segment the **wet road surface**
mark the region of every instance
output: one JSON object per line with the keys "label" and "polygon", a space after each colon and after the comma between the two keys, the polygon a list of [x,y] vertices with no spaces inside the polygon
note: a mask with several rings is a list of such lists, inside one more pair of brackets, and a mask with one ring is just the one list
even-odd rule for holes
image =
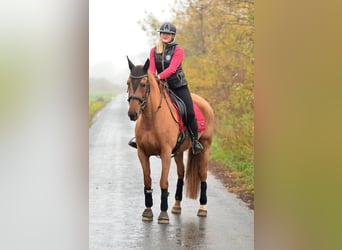
{"label": "wet road surface", "polygon": [[89,130],[89,249],[94,250],[125,249],[204,249],[246,250],[254,249],[254,212],[247,207],[236,195],[227,191],[217,178],[209,173],[207,181],[208,209],[208,216],[204,218],[197,217],[197,211],[199,207],[199,201],[187,199],[183,193],[182,210],[182,215],[175,215],[171,213],[177,181],[176,164],[172,161],[169,177],[169,210],[170,224],[166,225],[158,224],[157,219],[160,212],[160,191],[159,182],[161,170],[160,158],[151,157],[151,168],[153,195],[153,209],[154,218],[152,222],[143,222],[141,216],[144,209],[144,190],[142,170],[135,150],[127,145],[128,141],[133,137],[135,123],[129,120],[127,113],[127,94],[121,94],[114,98],[98,115],[96,121]]}

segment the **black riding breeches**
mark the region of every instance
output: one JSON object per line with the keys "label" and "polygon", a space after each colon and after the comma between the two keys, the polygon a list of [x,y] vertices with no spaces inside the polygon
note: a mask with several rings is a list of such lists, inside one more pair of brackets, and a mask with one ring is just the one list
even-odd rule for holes
{"label": "black riding breeches", "polygon": [[198,129],[197,122],[194,111],[192,99],[190,92],[187,85],[171,90],[185,103],[187,114],[187,124],[185,124],[188,128],[192,134],[193,137],[198,138]]}

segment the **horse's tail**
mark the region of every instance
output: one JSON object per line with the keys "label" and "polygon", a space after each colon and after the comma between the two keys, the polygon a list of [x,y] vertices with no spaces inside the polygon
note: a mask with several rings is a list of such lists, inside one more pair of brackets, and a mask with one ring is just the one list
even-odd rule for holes
{"label": "horse's tail", "polygon": [[198,165],[200,157],[200,156],[203,152],[199,154],[195,155],[191,152],[191,147],[188,151],[188,157],[186,169],[186,196],[191,199],[197,199],[199,193],[200,187],[199,164]]}

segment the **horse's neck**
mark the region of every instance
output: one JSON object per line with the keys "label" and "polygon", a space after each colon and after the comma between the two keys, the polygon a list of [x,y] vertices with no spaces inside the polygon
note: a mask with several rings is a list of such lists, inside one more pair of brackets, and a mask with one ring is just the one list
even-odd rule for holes
{"label": "horse's neck", "polygon": [[169,97],[165,92],[165,90],[161,87],[160,89],[159,86],[154,82],[152,82],[150,88],[150,93],[144,113],[145,118],[151,119],[154,123],[159,122],[164,123],[165,121],[165,117],[161,117],[163,116],[165,112],[170,112],[169,107],[173,108]]}
{"label": "horse's neck", "polygon": [[149,116],[153,116],[154,118],[154,115],[158,109],[159,106],[162,98],[162,94],[159,89],[158,85],[152,82],[150,85],[150,92],[147,103],[146,108],[144,112],[146,114]]}

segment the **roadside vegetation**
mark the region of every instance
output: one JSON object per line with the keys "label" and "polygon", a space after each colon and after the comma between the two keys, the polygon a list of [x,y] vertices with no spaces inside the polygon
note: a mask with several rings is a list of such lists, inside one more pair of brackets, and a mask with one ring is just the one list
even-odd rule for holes
{"label": "roadside vegetation", "polygon": [[[191,91],[200,95],[209,101],[213,108],[216,116],[215,135],[211,152],[211,160],[220,162],[234,172],[234,177],[244,188],[254,195],[254,69],[254,2],[249,0],[238,0],[234,1],[216,0],[178,0],[173,8],[175,20],[169,20],[177,26],[177,42],[185,49],[185,57],[183,63],[183,67],[186,73]],[[157,30],[162,22],[150,13],[146,15],[145,19],[140,21],[140,25],[150,38],[151,46],[155,45],[158,40]]]}
{"label": "roadside vegetation", "polygon": [[122,88],[119,85],[104,77],[90,77],[89,80],[89,117],[88,126],[90,127],[92,126],[95,115],[110,101],[116,94],[122,92]]}
{"label": "roadside vegetation", "polygon": [[98,93],[89,93],[89,121],[88,123],[90,128],[93,123],[93,119],[96,114],[100,109],[104,107],[106,103],[110,101],[113,96],[115,95],[114,93],[106,92],[102,92]]}

